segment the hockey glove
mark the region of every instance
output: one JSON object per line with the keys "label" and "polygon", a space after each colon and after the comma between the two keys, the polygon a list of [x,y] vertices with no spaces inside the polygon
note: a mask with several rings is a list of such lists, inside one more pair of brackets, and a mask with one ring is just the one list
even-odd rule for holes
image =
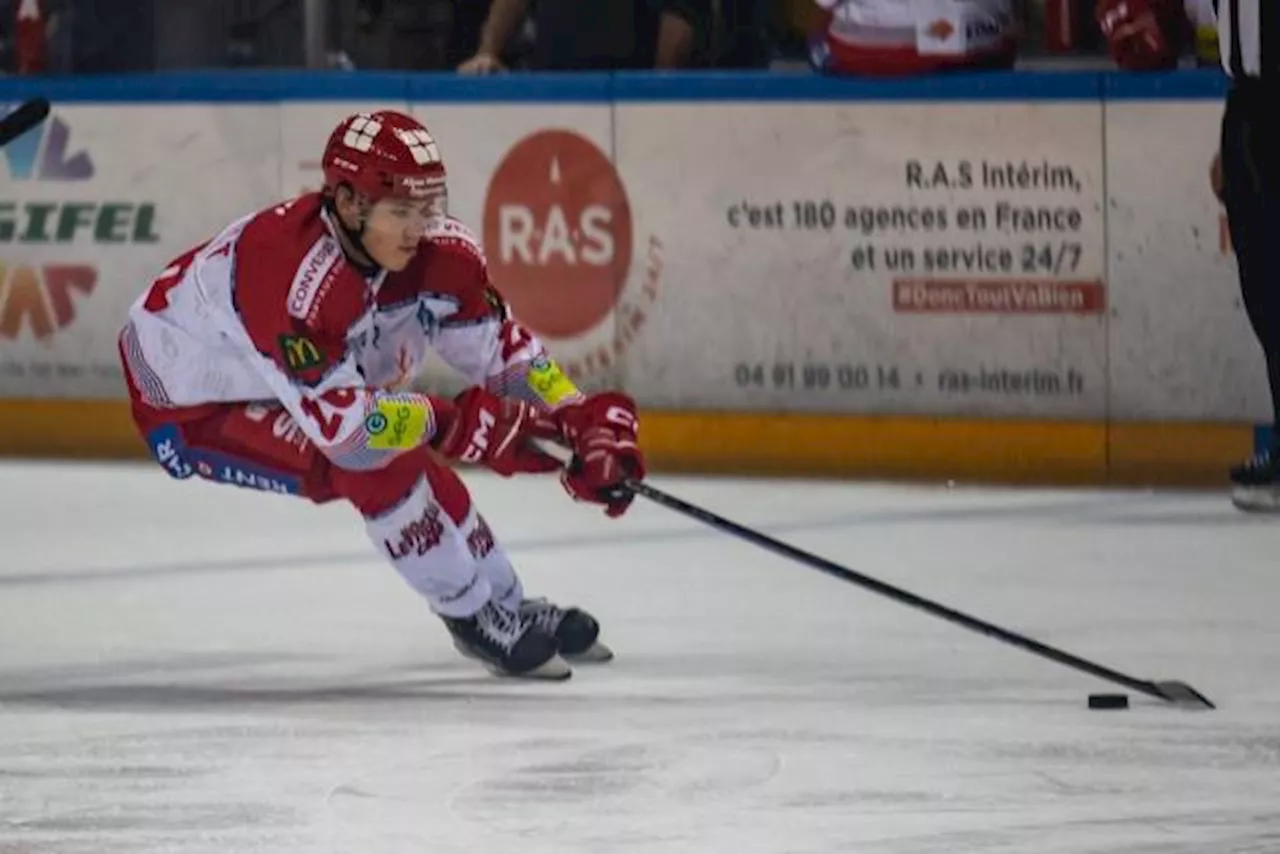
{"label": "hockey glove", "polygon": [[504,477],[519,473],[543,473],[553,471],[560,467],[558,461],[536,449],[532,443],[534,439],[553,439],[560,435],[558,425],[549,414],[542,413],[533,405],[517,400],[499,397],[480,387],[471,387],[452,400],[436,407],[436,414],[440,421],[432,446],[445,457],[462,462],[483,464]]}
{"label": "hockey glove", "polygon": [[554,413],[560,428],[560,438],[573,451],[574,459],[561,475],[562,485],[575,500],[603,504],[608,517],[617,517],[626,512],[635,496],[625,485],[627,478],[644,479],[645,465],[643,455],[637,443],[638,419],[634,402],[623,394],[611,392],[592,396],[580,403],[570,405]]}
{"label": "hockey glove", "polygon": [[1100,29],[1106,40],[1110,54],[1120,68],[1132,71],[1148,71],[1174,68],[1189,36],[1190,27],[1182,0],[1103,0],[1095,8],[1095,16]]}

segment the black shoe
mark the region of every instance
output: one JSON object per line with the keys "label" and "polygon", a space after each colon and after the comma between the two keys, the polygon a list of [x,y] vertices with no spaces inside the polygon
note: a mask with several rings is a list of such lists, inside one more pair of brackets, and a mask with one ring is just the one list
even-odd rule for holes
{"label": "black shoe", "polygon": [[538,627],[554,636],[559,646],[560,655],[566,659],[584,662],[605,662],[613,659],[613,652],[598,639],[600,630],[598,622],[588,613],[577,607],[562,608],[543,598],[524,600],[520,606],[520,613],[535,620]]}
{"label": "black shoe", "polygon": [[568,678],[571,674],[569,666],[558,654],[558,643],[551,633],[540,627],[534,617],[508,610],[490,601],[476,615],[466,618],[443,617],[443,621],[453,637],[455,646],[463,655],[481,661],[497,675],[556,680]]}
{"label": "black shoe", "polygon": [[1243,510],[1261,512],[1280,512],[1280,449],[1273,447],[1255,455],[1241,464],[1231,469],[1230,478],[1233,485],[1232,504]]}

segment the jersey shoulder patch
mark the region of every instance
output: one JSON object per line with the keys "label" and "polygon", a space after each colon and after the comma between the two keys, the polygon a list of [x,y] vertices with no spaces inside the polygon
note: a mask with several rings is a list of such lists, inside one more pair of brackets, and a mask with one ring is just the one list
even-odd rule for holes
{"label": "jersey shoulder patch", "polygon": [[286,296],[286,307],[290,316],[309,324],[314,323],[317,318],[319,307],[340,278],[343,266],[343,254],[339,241],[326,232],[320,235],[311,246],[296,269]]}
{"label": "jersey shoulder patch", "polygon": [[240,239],[237,251],[239,289],[253,293],[256,299],[278,301],[286,316],[300,327],[318,328],[335,325],[331,321],[345,318],[353,322],[364,310],[366,282],[356,269],[346,262],[340,243],[324,224],[319,196],[304,196],[283,205],[263,211],[247,225]]}

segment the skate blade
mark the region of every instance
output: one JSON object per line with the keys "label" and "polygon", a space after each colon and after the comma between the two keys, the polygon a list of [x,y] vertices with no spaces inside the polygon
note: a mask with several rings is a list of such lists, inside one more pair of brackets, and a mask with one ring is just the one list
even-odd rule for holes
{"label": "skate blade", "polygon": [[1272,487],[1235,487],[1232,492],[1231,499],[1233,505],[1244,512],[1257,513],[1280,513],[1280,488]]}
{"label": "skate blade", "polygon": [[593,645],[582,653],[574,654],[560,653],[565,660],[574,663],[584,663],[589,664],[610,662],[614,657],[613,651],[603,643],[596,641]]}
{"label": "skate blade", "polygon": [[560,681],[572,677],[572,671],[568,663],[561,657],[557,655],[532,670],[521,673],[514,673],[503,669],[496,664],[476,654],[463,645],[455,641],[454,647],[463,657],[478,663],[485,667],[492,674],[503,678]]}
{"label": "skate blade", "polygon": [[507,679],[542,681],[561,681],[569,679],[572,675],[572,670],[568,663],[557,654],[534,669],[520,673],[515,673],[501,669],[495,665],[486,662],[486,666],[494,675]]}

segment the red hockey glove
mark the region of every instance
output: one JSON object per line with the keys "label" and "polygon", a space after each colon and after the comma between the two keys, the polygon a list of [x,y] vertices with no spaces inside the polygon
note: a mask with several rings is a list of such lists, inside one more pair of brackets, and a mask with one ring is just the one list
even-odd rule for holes
{"label": "red hockey glove", "polygon": [[606,516],[620,517],[630,506],[635,495],[623,485],[627,478],[643,479],[645,475],[644,459],[637,442],[638,419],[634,402],[623,394],[611,392],[592,396],[583,402],[565,407],[554,414],[560,426],[560,435],[574,453],[574,460],[561,476],[562,484],[575,500],[604,504]]}
{"label": "red hockey glove", "polygon": [[1101,31],[1107,42],[1110,54],[1120,68],[1133,71],[1148,71],[1174,68],[1186,42],[1190,28],[1182,0],[1102,0],[1095,8],[1095,16]]}
{"label": "red hockey glove", "polygon": [[446,457],[463,462],[481,463],[504,477],[519,473],[537,473],[553,471],[560,467],[559,462],[535,448],[532,439],[554,439],[561,433],[551,415],[540,413],[536,406],[517,400],[501,398],[480,387],[471,387],[450,402],[436,408],[440,423],[432,446]]}

